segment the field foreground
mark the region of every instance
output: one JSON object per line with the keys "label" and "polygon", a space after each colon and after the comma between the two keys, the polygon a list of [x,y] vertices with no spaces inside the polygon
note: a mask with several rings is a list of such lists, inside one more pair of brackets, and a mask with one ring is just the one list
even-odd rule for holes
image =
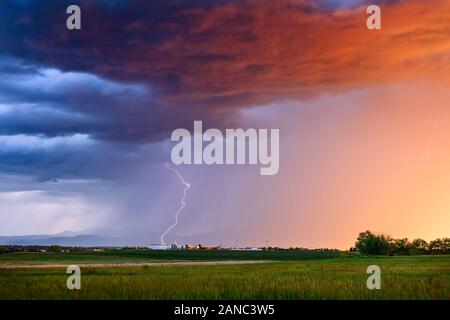
{"label": "field foreground", "polygon": [[[269,261],[257,264],[251,261],[227,261],[204,263],[185,262],[181,266],[168,260],[161,265],[161,257],[149,260],[149,256],[110,256],[36,255],[25,254],[0,256],[0,299],[251,299],[450,299],[450,256],[382,257],[372,258],[350,257],[298,259],[293,261]],[[81,269],[82,290],[68,290],[66,286],[66,265],[77,264],[78,259]],[[366,288],[366,281],[369,276],[366,272],[367,267],[374,264],[381,267],[381,290],[370,290]],[[102,263],[107,265],[89,265],[89,263]]]}

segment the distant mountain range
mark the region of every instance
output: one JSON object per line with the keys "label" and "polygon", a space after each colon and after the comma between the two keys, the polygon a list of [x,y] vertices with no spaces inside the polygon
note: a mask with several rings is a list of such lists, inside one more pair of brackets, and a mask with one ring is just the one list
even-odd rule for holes
{"label": "distant mountain range", "polygon": [[78,232],[70,231],[66,231],[55,234],[31,235],[5,236],[0,236],[0,245],[22,245],[26,246],[33,245],[43,245],[80,246],[84,247],[103,246],[129,246],[148,245],[148,235],[133,234],[132,238],[119,232],[103,229],[91,229]]}
{"label": "distant mountain range", "polygon": [[[104,229],[91,229],[78,232],[66,231],[55,234],[32,235],[0,236],[0,245],[21,245],[25,246],[38,245],[45,246],[52,245],[89,247],[102,246],[122,247],[127,246],[148,246],[153,243],[159,243],[160,240],[159,235],[149,233],[149,232],[140,230],[116,231]],[[179,236],[168,237],[167,241],[171,243],[186,244],[186,243],[197,244],[215,245],[224,244],[221,240],[231,236],[231,232],[221,231],[208,232],[208,233]]]}
{"label": "distant mountain range", "polygon": [[26,236],[0,236],[0,245],[21,245],[25,246],[34,245],[43,245],[41,246],[50,245],[73,246],[91,247],[89,246],[121,246],[120,240],[112,238],[108,238],[94,235],[77,235],[73,236],[47,235],[30,235]]}

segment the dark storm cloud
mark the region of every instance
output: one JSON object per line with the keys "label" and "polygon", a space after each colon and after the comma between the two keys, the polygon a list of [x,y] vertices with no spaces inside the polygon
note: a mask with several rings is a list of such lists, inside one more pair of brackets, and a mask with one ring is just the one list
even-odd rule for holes
{"label": "dark storm cloud", "polygon": [[103,79],[87,73],[77,72],[64,72],[54,68],[43,67],[11,57],[0,57],[0,171],[9,174],[22,174],[31,176],[41,181],[64,178],[109,179],[119,178],[123,174],[122,167],[138,167],[140,163],[150,163],[159,158],[144,146],[140,147],[138,142],[142,141],[149,142],[153,141],[167,129],[157,122],[158,109],[153,112],[153,118],[147,108],[154,108],[150,88],[137,84],[124,84]]}
{"label": "dark storm cloud", "polygon": [[[173,120],[179,111],[191,121],[201,108],[203,118],[224,117],[222,113],[287,97],[306,98],[325,92],[333,92],[360,86],[367,86],[409,77],[415,73],[419,78],[441,70],[446,64],[447,44],[435,30],[449,30],[445,13],[449,3],[441,0],[426,1],[382,1],[384,28],[376,37],[370,37],[365,24],[367,15],[363,6],[357,7],[367,1],[298,0],[224,1],[203,0],[63,1],[17,1],[7,0],[0,3],[1,19],[0,44],[5,53],[67,71],[80,71],[116,81],[144,84],[152,88],[153,102],[159,111],[169,108],[175,109]],[[67,4],[79,4],[82,9],[82,30],[68,31],[65,25]],[[429,50],[422,50],[426,38]],[[168,115],[158,122],[171,121]],[[425,73],[423,65],[431,66]],[[153,113],[155,109],[148,108],[148,112]]]}
{"label": "dark storm cloud", "polygon": [[[220,116],[209,115],[202,109],[192,105],[189,109],[182,103],[171,103],[161,98],[161,94],[178,91],[181,86],[186,87],[179,80],[176,71],[148,72],[147,64],[152,64],[152,56],[147,57],[148,63],[140,59],[142,66],[136,66],[136,70],[128,70],[127,64],[135,58],[137,44],[132,42],[145,40],[149,46],[156,46],[175,36],[181,26],[172,31],[170,24],[176,25],[182,11],[189,6],[186,2],[134,1],[132,6],[121,1],[45,1],[16,1],[8,0],[0,2],[0,51],[3,55],[0,62],[0,103],[13,106],[9,112],[2,114],[0,134],[40,134],[51,136],[85,133],[96,139],[134,142],[147,142],[167,138],[171,130],[181,126],[188,126],[195,119],[201,118],[212,122],[223,121],[228,113],[221,112]],[[65,27],[66,7],[76,2],[83,7],[83,28],[91,31],[78,34],[69,32]],[[190,5],[205,7],[212,6],[210,1],[194,1]]]}
{"label": "dark storm cloud", "polygon": [[166,138],[175,125],[185,124],[188,112],[196,113],[191,110],[164,108],[153,98],[152,89],[147,85],[123,83],[103,79],[94,75],[82,72],[65,72],[54,68],[42,67],[11,58],[0,57],[0,134],[24,134],[54,136],[80,133],[89,134],[95,139],[134,142],[149,142],[158,139]]}

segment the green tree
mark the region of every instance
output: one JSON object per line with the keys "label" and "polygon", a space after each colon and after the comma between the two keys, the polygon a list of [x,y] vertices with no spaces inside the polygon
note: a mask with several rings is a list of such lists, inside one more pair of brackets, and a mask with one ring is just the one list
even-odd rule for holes
{"label": "green tree", "polygon": [[450,252],[450,238],[444,238],[440,239],[437,239],[433,241],[430,241],[429,248],[430,252],[436,254],[449,254]]}
{"label": "green tree", "polygon": [[443,253],[446,254],[450,254],[450,238],[443,238],[442,241],[442,245]]}
{"label": "green tree", "polygon": [[397,239],[393,240],[390,244],[389,254],[392,255],[408,255],[410,254],[411,244],[406,237],[403,239]]}
{"label": "green tree", "polygon": [[418,239],[414,239],[411,244],[410,253],[410,254],[414,255],[418,255],[427,254],[428,252],[428,248],[429,244],[424,240],[419,238]]}
{"label": "green tree", "polygon": [[61,252],[62,248],[61,246],[57,245],[53,245],[49,247],[49,251],[52,252]]}
{"label": "green tree", "polygon": [[391,240],[388,236],[377,234],[375,234],[370,231],[366,231],[360,233],[355,244],[355,247],[357,251],[364,255],[388,255]]}

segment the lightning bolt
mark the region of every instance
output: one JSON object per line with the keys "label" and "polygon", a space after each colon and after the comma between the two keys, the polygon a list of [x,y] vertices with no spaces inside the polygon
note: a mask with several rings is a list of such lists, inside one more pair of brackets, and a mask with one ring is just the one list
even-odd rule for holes
{"label": "lightning bolt", "polygon": [[183,189],[183,193],[182,197],[180,201],[180,205],[174,215],[175,221],[171,226],[169,226],[167,230],[161,235],[160,239],[161,245],[165,245],[164,237],[175,227],[177,226],[178,222],[178,217],[179,215],[186,205],[185,200],[188,189],[191,187],[189,183],[185,181],[183,177],[178,170],[174,168],[168,164],[166,164],[166,168],[169,170],[173,171],[177,176],[184,187]]}
{"label": "lightning bolt", "polygon": [[416,155],[402,159],[401,166],[404,166],[410,162],[416,160],[429,160],[431,157],[431,151],[430,144],[428,144],[426,153]]}
{"label": "lightning bolt", "polygon": [[405,166],[411,162],[413,161],[420,160],[429,160],[432,158],[432,154],[431,149],[432,149],[432,145],[431,143],[434,135],[436,135],[436,131],[440,129],[442,129],[448,127],[449,121],[446,117],[442,117],[442,119],[434,124],[435,125],[432,125],[430,130],[432,134],[431,135],[428,139],[430,141],[427,145],[427,147],[426,152],[424,152],[420,154],[416,154],[412,156],[406,157],[402,159],[400,164],[401,166]]}

